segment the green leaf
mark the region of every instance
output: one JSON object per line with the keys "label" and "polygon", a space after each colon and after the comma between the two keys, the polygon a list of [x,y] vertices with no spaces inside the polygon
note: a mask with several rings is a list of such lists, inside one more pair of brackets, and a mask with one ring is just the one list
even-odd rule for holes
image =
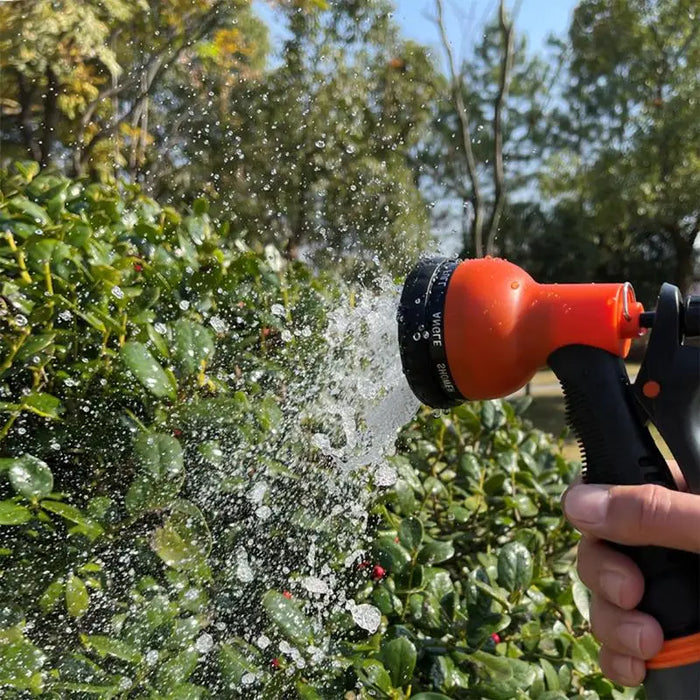
{"label": "green leaf", "polygon": [[186,569],[200,566],[206,559],[211,548],[211,536],[204,517],[199,509],[194,504],[184,501],[178,501],[174,511],[168,518],[163,526],[155,531],[152,545],[154,550],[166,565],[178,569]]}
{"label": "green leaf", "polygon": [[0,501],[0,525],[19,525],[31,520],[32,514],[30,510],[23,506],[16,504],[8,500]]}
{"label": "green leaf", "polygon": [[24,409],[29,410],[43,417],[59,418],[63,410],[62,402],[57,398],[47,393],[33,392],[22,398],[22,405]]}
{"label": "green leaf", "polygon": [[51,223],[49,216],[43,208],[23,196],[15,196],[7,201],[9,211],[16,215],[21,215],[29,219],[34,223],[41,225],[45,225]]}
{"label": "green leaf", "polygon": [[378,537],[374,545],[377,562],[392,573],[400,573],[411,561],[411,556],[409,552],[398,543],[394,541],[394,536],[388,535]]}
{"label": "green leaf", "polygon": [[39,600],[39,605],[43,612],[46,613],[50,612],[55,606],[64,593],[64,586],[62,578],[58,578],[51,582],[42,595]]}
{"label": "green leaf", "polygon": [[127,662],[136,664],[141,662],[142,656],[139,650],[119,639],[101,635],[89,635],[81,634],[80,638],[83,645],[87,649],[95,652],[101,657],[111,656]]}
{"label": "green leaf", "polygon": [[176,363],[184,375],[191,375],[200,371],[201,367],[211,359],[214,353],[214,337],[210,330],[198,323],[184,319],[180,319],[174,324],[173,333],[174,341],[173,356]]}
{"label": "green leaf", "polygon": [[66,608],[68,612],[72,617],[77,618],[81,617],[87,610],[89,606],[89,594],[83,581],[77,575],[71,575],[66,583],[65,592]]}
{"label": "green leaf", "polygon": [[[219,649],[218,656],[219,669],[222,675],[228,682],[230,687],[235,688],[241,684],[242,677],[246,674],[257,674],[260,670],[259,666],[251,659],[256,657],[247,644],[241,643],[241,650],[228,643],[222,643]],[[244,649],[248,652],[244,654]]]}
{"label": "green leaf", "polygon": [[262,604],[270,619],[285,637],[300,647],[304,648],[313,642],[313,632],[310,620],[299,610],[296,603],[286,597],[276,590],[268,590],[263,597]]}
{"label": "green leaf", "polygon": [[573,582],[572,589],[573,599],[577,609],[581,615],[586,621],[590,621],[590,598],[588,590],[579,580]]}
{"label": "green leaf", "polygon": [[134,444],[134,453],[139,463],[139,470],[125,497],[125,505],[130,515],[138,515],[148,510],[159,509],[169,506],[179,492],[185,477],[183,453],[181,445],[176,438],[167,434],[142,432],[137,437]]}
{"label": "green leaf", "polygon": [[540,658],[539,662],[545,677],[547,688],[550,691],[558,691],[560,687],[559,677],[551,662],[544,658]]}
{"label": "green leaf", "polygon": [[450,700],[450,698],[440,693],[434,692],[422,692],[415,695],[411,695],[411,700]]}
{"label": "green leaf", "polygon": [[27,498],[43,498],[49,495],[53,489],[53,474],[45,462],[29,454],[25,454],[21,457],[13,459],[8,473],[9,479],[15,492]]}
{"label": "green leaf", "polygon": [[422,564],[431,564],[440,563],[450,559],[454,556],[454,548],[451,542],[433,540],[422,547],[418,554],[417,561]]}
{"label": "green leaf", "polygon": [[165,692],[185,682],[194,671],[198,665],[200,656],[196,649],[188,648],[174,656],[159,667],[156,682],[157,686]]}
{"label": "green leaf", "polygon": [[322,695],[314,688],[306,683],[302,681],[297,681],[295,688],[300,699],[301,700],[324,700]]}
{"label": "green leaf", "polygon": [[411,551],[418,549],[422,541],[424,532],[422,522],[417,518],[413,517],[409,517],[403,519],[399,527],[398,534],[401,544]]}
{"label": "green leaf", "polygon": [[359,667],[356,667],[356,671],[363,685],[370,685],[386,694],[391,693],[392,689],[392,679],[385,667],[378,659],[364,659]]}
{"label": "green leaf", "polygon": [[32,643],[21,638],[8,644],[0,643],[0,687],[9,686],[17,690],[32,690],[34,695],[37,695],[42,683],[41,672],[46,662],[46,654]]}
{"label": "green leaf", "polygon": [[28,182],[32,180],[40,171],[40,165],[38,162],[30,160],[25,160],[21,161],[14,161],[13,166],[22,177]]}
{"label": "green leaf", "polygon": [[514,541],[506,544],[499,553],[497,565],[498,583],[511,592],[518,590],[526,590],[530,585],[533,574],[533,566],[532,557],[528,549],[520,542]]}
{"label": "green leaf", "polygon": [[408,685],[411,681],[417,658],[417,652],[413,643],[405,637],[398,637],[382,645],[379,655],[379,658],[389,673],[394,687],[400,688]]}
{"label": "green leaf", "polygon": [[131,341],[124,344],[120,352],[122,358],[126,366],[143,386],[160,399],[166,397],[174,400],[176,396],[176,389],[167,374],[142,342]]}
{"label": "green leaf", "polygon": [[42,500],[40,504],[43,509],[60,516],[67,520],[76,524],[86,535],[92,539],[98,536],[103,532],[103,528],[97,523],[86,515],[79,509],[69,504],[57,501],[49,500]]}

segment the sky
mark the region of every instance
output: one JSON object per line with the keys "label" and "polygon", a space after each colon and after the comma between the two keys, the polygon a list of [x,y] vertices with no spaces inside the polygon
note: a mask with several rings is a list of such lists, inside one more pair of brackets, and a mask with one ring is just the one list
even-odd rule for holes
{"label": "sky", "polygon": [[[577,0],[520,0],[516,21],[516,27],[519,33],[527,35],[528,43],[533,49],[543,49],[548,34],[553,33],[562,36],[566,33]],[[484,25],[495,16],[499,4],[498,0],[444,0],[446,24],[456,57],[462,57],[481,35]],[[437,48],[439,44],[439,35],[434,22],[435,12],[435,0],[394,0],[396,11],[396,18],[405,36]],[[514,1],[508,0],[507,6],[513,9]]]}
{"label": "sky", "polygon": [[[520,0],[516,23],[518,32],[527,36],[529,46],[534,50],[544,49],[547,35],[552,33],[562,36],[566,33],[577,0]],[[465,56],[480,36],[487,21],[495,16],[498,6],[498,0],[444,0],[446,24],[455,55],[458,60]],[[435,0],[393,0],[396,11],[395,17],[405,36],[439,50],[439,35],[433,20],[435,13]],[[280,36],[280,28],[269,6],[261,0],[253,0],[258,12],[271,27],[273,37]],[[518,0],[508,0],[507,4],[511,9]]]}

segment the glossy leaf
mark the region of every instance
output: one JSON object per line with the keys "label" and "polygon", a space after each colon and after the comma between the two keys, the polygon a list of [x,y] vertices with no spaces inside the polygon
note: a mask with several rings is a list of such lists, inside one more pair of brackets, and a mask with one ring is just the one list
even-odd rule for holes
{"label": "glossy leaf", "polygon": [[508,542],[501,550],[498,557],[498,584],[510,591],[523,590],[528,588],[531,582],[533,574],[533,566],[532,557],[528,549],[519,542]]}
{"label": "glossy leaf", "polygon": [[409,684],[416,664],[417,656],[417,652],[413,643],[404,637],[398,637],[382,645],[379,657],[390,676],[392,682],[395,687],[403,687]]}
{"label": "glossy leaf", "polygon": [[313,642],[313,631],[310,621],[299,609],[298,604],[286,597],[277,590],[269,590],[263,597],[262,601],[263,607],[270,619],[283,635],[293,643],[303,648]]}
{"label": "glossy leaf", "polygon": [[123,345],[120,353],[125,365],[145,388],[157,397],[175,399],[176,391],[170,379],[163,369],[143,343],[131,341]]}
{"label": "glossy leaf", "polygon": [[71,616],[75,618],[81,617],[88,609],[90,600],[88,591],[82,579],[75,575],[71,575],[66,582],[65,593],[66,608]]}
{"label": "glossy leaf", "polygon": [[6,500],[4,501],[0,501],[0,526],[5,525],[17,525],[25,523],[33,518],[30,510],[24,506],[15,503],[11,501]]}
{"label": "glossy leaf", "polygon": [[10,481],[16,493],[27,498],[43,498],[49,495],[53,489],[53,475],[47,464],[41,460],[29,454],[26,454],[13,460],[8,472]]}

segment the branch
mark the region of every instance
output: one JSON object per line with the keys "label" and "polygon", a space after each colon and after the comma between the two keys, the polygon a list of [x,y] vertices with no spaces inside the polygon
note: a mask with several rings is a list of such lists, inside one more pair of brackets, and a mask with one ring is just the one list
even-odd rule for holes
{"label": "branch", "polygon": [[[81,164],[84,165],[97,144],[114,133],[122,123],[129,119],[151,93],[163,72],[174,62],[175,62],[185,49],[192,46],[203,36],[215,26],[218,20],[218,10],[223,5],[223,1],[217,3],[210,11],[208,21],[202,22],[195,32],[187,35],[185,40],[172,54],[166,61],[165,52],[156,56],[150,63],[147,72],[145,86],[134,99],[129,109],[120,116],[112,120],[111,124],[98,131],[83,150],[80,159]],[[110,90],[111,94],[117,94],[121,88]]]}
{"label": "branch", "polygon": [[34,131],[32,127],[30,114],[31,108],[32,91],[28,88],[25,76],[16,68],[18,81],[20,108],[20,124],[23,141],[28,153],[34,161],[41,161],[41,150],[34,137]]}
{"label": "branch", "polygon": [[493,247],[500,220],[505,204],[505,181],[503,159],[503,112],[509,89],[510,78],[513,60],[514,30],[512,21],[509,25],[506,19],[505,2],[501,0],[499,10],[499,28],[501,32],[504,44],[504,53],[502,61],[498,95],[496,99],[493,122],[494,136],[494,153],[493,170],[495,198],[487,228],[487,236],[486,255],[493,254]]}
{"label": "branch", "polygon": [[474,210],[473,234],[475,255],[480,258],[483,254],[483,238],[482,240],[484,202],[478,177],[476,160],[472,146],[471,130],[468,111],[464,103],[462,92],[462,76],[457,71],[453,52],[446,31],[443,14],[443,0],[435,0],[437,15],[437,24],[448,61],[454,104],[460,124],[462,141],[469,179],[471,184],[472,195],[471,200]]}

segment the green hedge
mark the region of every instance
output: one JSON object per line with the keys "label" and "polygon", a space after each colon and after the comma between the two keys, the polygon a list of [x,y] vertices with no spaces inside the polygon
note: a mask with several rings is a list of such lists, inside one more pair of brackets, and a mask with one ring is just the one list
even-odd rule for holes
{"label": "green hedge", "polygon": [[383,310],[329,276],[283,261],[274,247],[255,252],[242,245],[225,225],[213,225],[201,199],[186,215],[159,205],[136,189],[70,181],[29,162],[0,175],[0,456],[0,685],[3,697],[188,699],[193,698],[493,698],[634,697],[616,690],[596,670],[596,646],[583,618],[588,596],[573,574],[575,535],[561,519],[557,500],[574,473],[547,438],[521,420],[522,403],[492,402],[462,406],[448,414],[423,412],[401,432],[396,453],[380,464],[385,484],[362,459],[382,445],[349,445],[345,420],[362,421],[363,387],[351,378],[368,376]]}

